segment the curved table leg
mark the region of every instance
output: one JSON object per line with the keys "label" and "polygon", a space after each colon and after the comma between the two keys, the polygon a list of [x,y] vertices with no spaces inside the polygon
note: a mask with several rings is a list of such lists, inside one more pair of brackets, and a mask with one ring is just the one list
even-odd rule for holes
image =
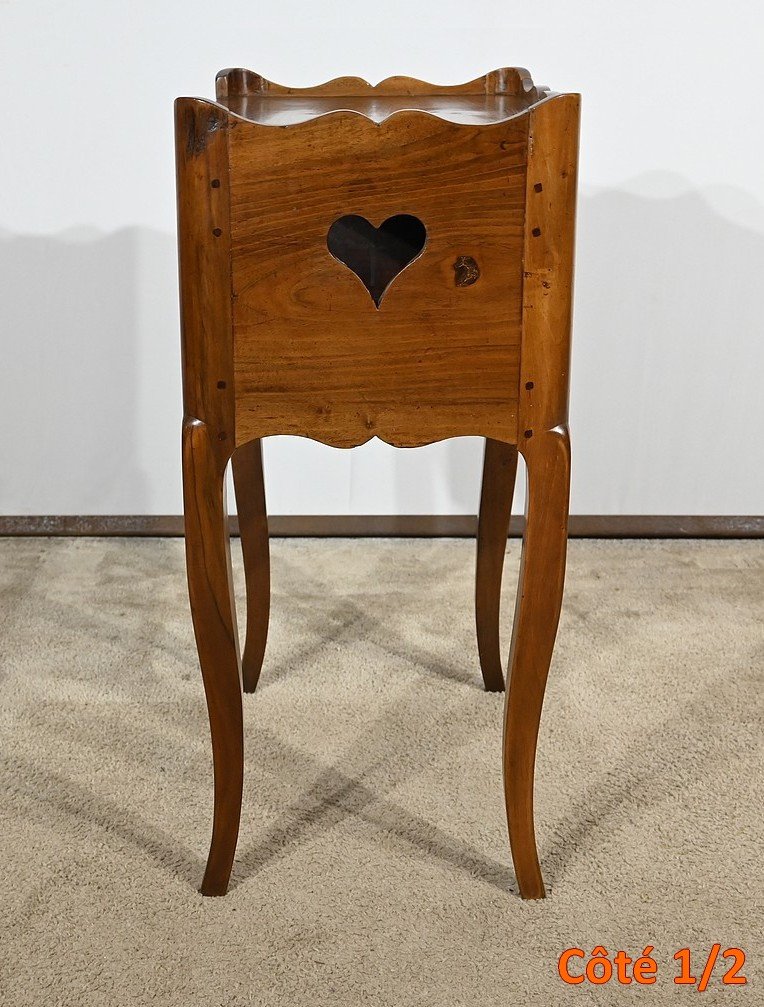
{"label": "curved table leg", "polygon": [[238,836],[242,797],[243,773],[243,729],[240,663],[225,502],[225,472],[227,457],[217,451],[207,427],[203,422],[194,419],[185,421],[183,429],[183,470],[186,554],[188,583],[194,629],[208,707],[213,751],[214,790],[214,813],[211,845],[201,891],[205,895],[224,895],[227,889]]}
{"label": "curved table leg", "polygon": [[485,444],[484,460],[477,539],[475,610],[477,639],[480,663],[486,691],[503,691],[504,685],[499,635],[501,586],[517,467],[517,446],[487,438]]}
{"label": "curved table leg", "polygon": [[244,444],[231,456],[245,574],[247,607],[246,634],[243,658],[243,674],[244,692],[251,693],[255,691],[262,668],[268,632],[270,601],[270,571],[268,529],[263,472],[261,440],[257,439]]}
{"label": "curved table leg", "polygon": [[536,847],[533,811],[534,770],[538,732],[546,683],[560,614],[565,571],[570,471],[570,443],[567,427],[558,427],[533,436],[519,446],[527,463],[528,487],[524,541],[509,664],[509,686],[505,703],[503,750],[504,787],[511,849],[521,896],[526,899],[543,898],[545,893]]}

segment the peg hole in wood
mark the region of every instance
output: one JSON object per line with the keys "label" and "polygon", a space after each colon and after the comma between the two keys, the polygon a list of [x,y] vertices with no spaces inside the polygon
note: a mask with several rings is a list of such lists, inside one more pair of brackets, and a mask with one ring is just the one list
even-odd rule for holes
{"label": "peg hole in wood", "polygon": [[526,439],[530,439],[533,435],[533,431],[530,429],[524,431],[524,436]]}
{"label": "peg hole in wood", "polygon": [[534,184],[534,192],[539,193],[543,191],[543,187],[542,183],[539,182]]}
{"label": "peg hole in wood", "polygon": [[534,237],[537,237],[541,235],[541,229],[538,227],[534,227],[531,232]]}
{"label": "peg hole in wood", "polygon": [[220,180],[217,178],[213,178],[210,183],[212,188],[219,188],[220,186]]}
{"label": "peg hole in wood", "polygon": [[220,389],[226,389],[227,385],[226,381],[221,380],[217,382],[217,388]]}
{"label": "peg hole in wood", "polygon": [[533,381],[529,381],[525,383],[525,386],[526,390],[532,390],[534,387],[534,383]]}
{"label": "peg hole in wood", "polygon": [[353,214],[341,217],[332,224],[327,234],[327,247],[332,255],[354,273],[367,289],[375,305],[378,309],[383,296],[394,279],[423,252],[427,237],[425,225],[418,217],[408,214],[392,215],[377,228],[363,216]]}
{"label": "peg hole in wood", "polygon": [[212,232],[214,236],[218,237],[222,235],[222,229],[218,227],[217,228],[213,228]]}

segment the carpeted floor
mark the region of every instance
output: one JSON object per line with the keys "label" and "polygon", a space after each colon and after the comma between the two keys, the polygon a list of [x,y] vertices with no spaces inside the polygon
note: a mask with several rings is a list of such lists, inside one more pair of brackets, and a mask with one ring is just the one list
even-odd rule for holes
{"label": "carpeted floor", "polygon": [[[685,1002],[696,991],[673,985],[675,950],[690,946],[698,962],[714,942],[746,950],[748,986],[722,988],[718,966],[701,1003],[764,1003],[761,932],[764,928],[762,709],[764,542],[571,542],[566,600],[541,729],[536,816],[543,867],[551,893],[545,902],[523,903],[516,895],[506,839],[500,776],[501,697],[482,692],[472,622],[473,541],[286,540],[273,542],[274,593],[271,638],[260,688],[245,704],[248,768],[240,845],[232,890],[225,899],[204,899],[197,893],[209,836],[211,797],[208,727],[187,605],[180,540],[0,540],[1,861],[0,1002],[11,1007],[162,1005],[349,1005],[475,1007],[632,1002],[635,993],[650,1004]],[[563,986],[556,962],[565,947],[639,953],[652,944],[659,974],[653,987]],[[515,586],[518,543],[510,543],[506,599]]]}

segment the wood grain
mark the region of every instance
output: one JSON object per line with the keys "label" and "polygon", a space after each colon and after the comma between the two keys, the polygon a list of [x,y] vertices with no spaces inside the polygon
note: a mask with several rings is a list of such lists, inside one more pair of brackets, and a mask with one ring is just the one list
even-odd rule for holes
{"label": "wood grain", "polygon": [[438,85],[406,76],[392,76],[373,85],[361,77],[344,76],[314,86],[295,88],[277,84],[250,70],[242,68],[229,68],[219,71],[216,77],[216,95],[219,102],[240,95],[264,95],[288,97],[292,100],[313,96],[342,97],[371,94],[384,95],[424,96],[465,94],[476,95],[506,94],[524,96],[529,104],[539,100],[547,89],[535,87],[528,69],[512,67],[497,69],[465,83],[453,85]]}
{"label": "wood grain", "polygon": [[536,849],[533,804],[536,747],[544,694],[558,624],[564,583],[570,477],[570,439],[567,427],[579,110],[580,103],[577,94],[552,97],[531,110],[526,204],[519,449],[526,461],[528,490],[521,568],[509,663],[509,685],[505,707],[504,750],[504,781],[510,843],[521,896],[532,899],[544,897],[545,891]]}
{"label": "wood grain", "polygon": [[[472,434],[516,441],[522,298],[522,263],[527,121],[522,118],[488,128],[456,126],[413,111],[377,124],[340,112],[297,126],[277,130],[234,121],[230,130],[232,239],[237,443],[274,433],[298,434],[342,448],[360,444],[374,436],[398,446],[413,446],[453,436]],[[416,215],[427,227],[426,249],[390,285],[377,310],[360,280],[328,252],[325,238],[334,221],[348,213],[363,215],[376,226],[396,213]],[[453,262],[466,253],[476,258],[482,276],[473,286],[457,287]]]}
{"label": "wood grain", "polygon": [[[469,125],[489,125],[502,122],[527,110],[530,105],[526,97],[503,94],[441,94],[416,96],[417,111],[453,123]],[[225,105],[232,115],[256,124],[272,126],[291,126],[309,121],[336,111],[338,99],[324,95],[315,95],[292,100],[285,100],[276,96],[252,94],[226,98]],[[340,101],[343,110],[380,124],[390,117],[411,110],[412,98],[408,95],[371,93],[345,96]]]}
{"label": "wood grain", "polygon": [[225,465],[221,461],[212,430],[199,420],[188,419],[183,426],[183,469],[186,560],[189,593],[195,636],[207,701],[212,742],[214,783],[214,809],[212,839],[201,891],[206,895],[222,895],[226,893],[238,836],[243,782],[243,730],[241,673],[225,499]]}
{"label": "wood grain", "polygon": [[238,835],[243,779],[243,735],[240,661],[225,501],[225,470],[235,442],[227,171],[226,114],[213,105],[192,98],[176,101],[176,149],[184,411],[183,432],[183,474],[186,560],[190,603],[198,652],[207,701],[213,750],[214,808],[211,845],[201,891],[207,895],[224,895],[227,888]]}
{"label": "wood grain", "polygon": [[200,419],[210,427],[217,456],[229,458],[235,443],[235,429],[232,313],[231,308],[231,264],[228,173],[227,112],[213,103],[191,98],[179,98],[175,104],[175,124],[183,392],[185,417]]}
{"label": "wood grain", "polygon": [[488,439],[485,443],[483,471],[477,537],[475,600],[476,629],[480,663],[486,691],[504,691],[504,680],[500,642],[500,614],[501,588],[516,476],[518,452],[516,446]]}
{"label": "wood grain", "polygon": [[261,672],[267,640],[270,605],[270,580],[269,537],[263,470],[261,441],[253,440],[239,447],[232,456],[232,464],[245,573],[247,607],[246,636],[242,662],[244,692],[251,693],[255,691]]}
{"label": "wood grain", "polygon": [[537,435],[519,445],[527,468],[526,525],[523,543],[518,591],[510,652],[503,739],[503,775],[510,842],[515,870],[521,896],[527,899],[544,898],[545,890],[536,849],[533,803],[536,748],[544,695],[560,613],[565,573],[570,472],[570,444],[567,428],[561,427]]}
{"label": "wood grain", "polygon": [[243,764],[241,681],[224,492],[226,464],[233,453],[247,585],[246,689],[255,689],[267,635],[269,581],[268,548],[260,440],[269,434],[295,434],[347,448],[377,437],[397,446],[414,446],[454,436],[477,435],[488,439],[477,557],[476,618],[481,661],[487,688],[502,688],[498,622],[501,577],[518,446],[529,469],[528,511],[509,673],[503,760],[510,842],[522,896],[543,897],[533,824],[533,779],[538,726],[559,613],[564,575],[570,459],[567,414],[579,97],[549,96],[518,68],[496,71],[467,84],[441,88],[408,78],[391,78],[374,87],[357,78],[340,78],[307,90],[280,87],[245,69],[223,71],[216,82],[219,103],[179,98],[176,113],[184,398],[184,499],[189,593],[212,730],[215,795],[213,838],[202,891],[224,894],[235,852],[241,804]]}
{"label": "wood grain", "polygon": [[524,264],[522,361],[520,383],[520,440],[526,439],[537,431],[549,430],[567,422],[571,342],[572,298],[580,95],[566,94],[549,98],[530,111],[530,149],[527,180]]}

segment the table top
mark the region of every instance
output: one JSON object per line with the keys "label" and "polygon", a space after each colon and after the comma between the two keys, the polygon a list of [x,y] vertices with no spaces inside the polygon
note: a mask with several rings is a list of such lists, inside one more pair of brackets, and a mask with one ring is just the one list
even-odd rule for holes
{"label": "table top", "polygon": [[216,78],[217,101],[238,117],[257,124],[277,126],[296,125],[331,113],[344,111],[361,115],[378,124],[397,113],[407,110],[420,111],[454,123],[484,125],[505,121],[523,113],[549,95],[548,88],[535,86],[528,72],[520,68],[503,68],[461,85],[436,85],[406,77],[393,77],[374,85],[360,78],[351,77],[339,78],[314,87],[291,88],[276,84],[251,71],[237,68],[221,71]]}

